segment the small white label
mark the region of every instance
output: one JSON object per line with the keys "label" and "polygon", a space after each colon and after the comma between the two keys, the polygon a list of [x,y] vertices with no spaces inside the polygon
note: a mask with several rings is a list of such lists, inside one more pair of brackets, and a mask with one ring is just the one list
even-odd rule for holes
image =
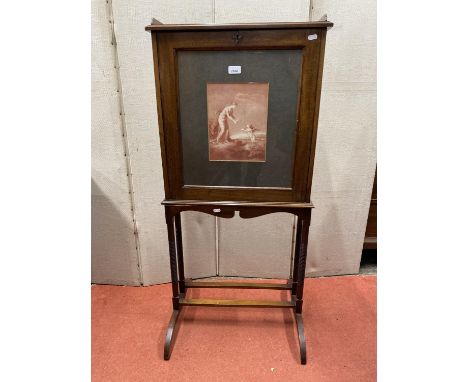
{"label": "small white label", "polygon": [[228,74],[241,74],[241,66],[228,66]]}
{"label": "small white label", "polygon": [[221,212],[221,209],[220,208],[216,208],[212,210],[214,211],[213,212],[217,213]]}
{"label": "small white label", "polygon": [[313,41],[311,40],[316,40],[318,38],[317,34],[312,34],[314,35],[308,35],[308,40]]}

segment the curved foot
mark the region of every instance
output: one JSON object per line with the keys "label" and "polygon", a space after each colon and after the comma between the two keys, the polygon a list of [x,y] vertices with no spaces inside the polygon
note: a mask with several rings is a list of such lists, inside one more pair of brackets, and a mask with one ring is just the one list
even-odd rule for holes
{"label": "curved foot", "polygon": [[170,359],[171,351],[171,346],[175,327],[180,311],[181,310],[174,310],[172,314],[171,318],[169,322],[166,334],[164,348],[164,360],[168,360]]}
{"label": "curved foot", "polygon": [[299,341],[300,348],[301,364],[305,365],[307,361],[306,358],[307,358],[306,353],[306,342],[302,314],[295,313],[296,321],[296,323]]}

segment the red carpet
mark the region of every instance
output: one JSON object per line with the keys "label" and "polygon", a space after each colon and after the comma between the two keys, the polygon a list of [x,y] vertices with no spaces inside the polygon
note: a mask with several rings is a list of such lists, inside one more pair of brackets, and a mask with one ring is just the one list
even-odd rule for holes
{"label": "red carpet", "polygon": [[[306,334],[308,365],[300,365],[298,343],[292,310],[284,309],[185,307],[179,319],[175,342],[170,361],[163,361],[163,346],[166,326],[171,315],[171,288],[169,284],[146,287],[92,286],[92,382],[139,381],[321,381],[342,381],[363,382],[376,380],[376,276],[347,276],[337,277],[306,279],[303,314]],[[188,296],[201,297],[287,300],[286,291],[192,289]]]}

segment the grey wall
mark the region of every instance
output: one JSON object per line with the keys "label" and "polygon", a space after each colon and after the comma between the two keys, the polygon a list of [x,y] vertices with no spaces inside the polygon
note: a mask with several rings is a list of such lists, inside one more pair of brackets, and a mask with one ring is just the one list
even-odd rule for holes
{"label": "grey wall", "polygon": [[[280,0],[260,1],[196,0],[192,1],[148,0],[138,2],[93,0],[92,5],[92,90],[92,172],[93,182],[92,281],[97,283],[146,284],[166,282],[170,280],[164,214],[160,203],[164,195],[159,144],[150,35],[143,30],[153,16],[165,23],[211,23],[269,21],[303,21],[319,18],[324,12],[335,25],[328,33],[317,149],[311,198],[316,206],[312,216],[307,275],[355,274],[358,270],[370,198],[376,158],[376,5],[374,1],[354,0],[342,3],[337,0],[314,0],[312,11],[308,0],[285,2]],[[270,215],[252,220],[220,219],[215,233],[215,218],[204,214],[187,213],[183,218],[186,265],[189,278],[216,275],[215,237],[219,238],[219,274],[224,275],[288,277],[294,218],[285,214]],[[116,45],[111,45],[112,25],[115,31]]]}
{"label": "grey wall", "polygon": [[91,184],[92,198],[92,281],[102,283],[139,285],[140,281],[136,243],[134,233],[124,146],[119,108],[119,99],[117,79],[114,65],[113,48],[111,44],[111,35],[108,24],[108,11],[105,1],[93,1],[92,16],[92,180]]}

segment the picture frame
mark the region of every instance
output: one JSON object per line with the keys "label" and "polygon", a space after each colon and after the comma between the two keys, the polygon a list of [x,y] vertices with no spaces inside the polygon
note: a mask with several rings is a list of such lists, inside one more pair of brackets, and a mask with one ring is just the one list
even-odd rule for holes
{"label": "picture frame", "polygon": [[145,27],[152,35],[153,55],[160,141],[166,200],[180,200],[282,202],[308,202],[310,198],[317,132],[326,32],[333,24],[327,21],[299,23],[277,23],[206,25],[152,25]]}

